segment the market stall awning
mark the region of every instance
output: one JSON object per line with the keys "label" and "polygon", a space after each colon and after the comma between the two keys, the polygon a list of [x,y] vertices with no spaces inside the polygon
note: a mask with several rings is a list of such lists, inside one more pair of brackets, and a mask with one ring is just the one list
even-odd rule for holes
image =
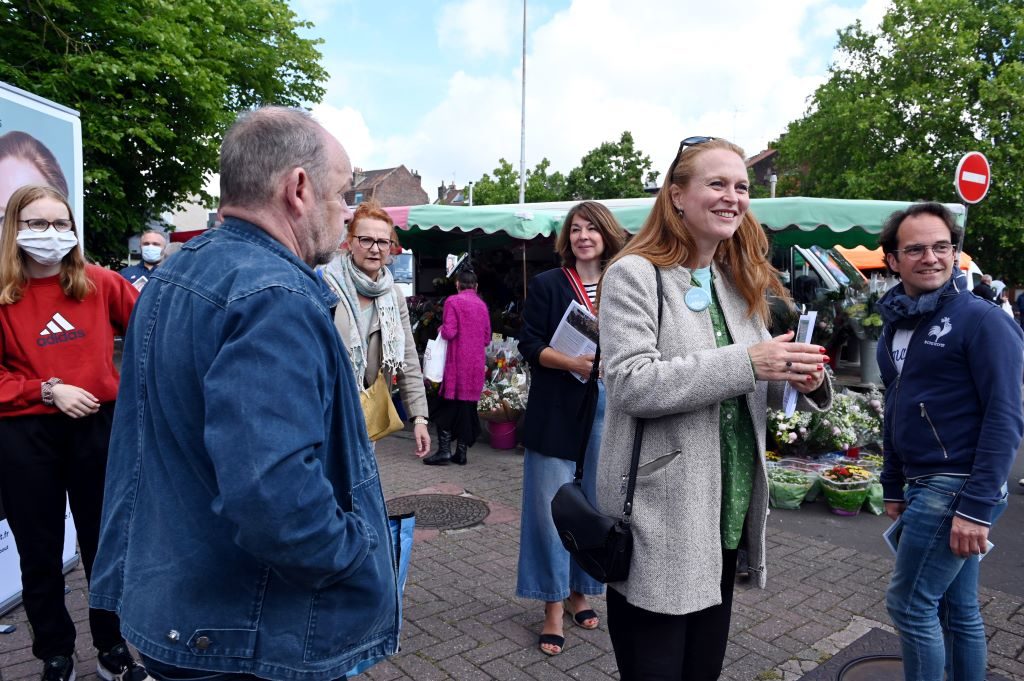
{"label": "market stall awning", "polygon": [[[473,207],[430,205],[386,208],[402,231],[400,236],[404,247],[437,252],[455,242],[465,243],[467,237],[482,248],[502,245],[514,239],[529,239],[556,234],[567,212],[576,201],[521,205],[511,204]],[[906,208],[911,202],[788,197],[784,198],[751,200],[751,209],[777,246],[877,246],[877,238],[887,217],[896,211]],[[654,202],[652,197],[601,201],[610,209],[627,231],[634,233],[640,230]],[[962,226],[965,215],[963,205],[947,204]]]}

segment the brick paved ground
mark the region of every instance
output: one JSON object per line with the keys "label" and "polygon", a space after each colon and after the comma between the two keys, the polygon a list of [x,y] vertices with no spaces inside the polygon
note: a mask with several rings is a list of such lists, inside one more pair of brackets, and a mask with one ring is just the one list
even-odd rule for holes
{"label": "brick paved ground", "polygon": [[[469,466],[425,467],[410,454],[413,446],[406,432],[379,443],[378,454],[387,498],[426,491],[469,494],[488,502],[492,511],[483,525],[459,531],[418,534],[405,599],[405,617],[401,654],[360,676],[374,681],[452,679],[546,680],[618,678],[605,623],[596,631],[585,631],[566,622],[567,646],[563,654],[549,659],[537,649],[536,640],[543,618],[541,604],[514,598],[522,452],[500,452],[479,444],[470,453]],[[860,552],[786,532],[774,531],[769,535],[769,582],[766,590],[737,585],[732,632],[723,678],[738,681],[794,681],[873,627],[890,628],[884,606],[884,593],[892,563],[888,557]],[[990,667],[1010,679],[1024,681],[1024,604],[1018,596],[982,589],[983,611],[990,639]],[[1,620],[19,625],[16,634],[0,636],[0,681],[18,681],[37,678],[40,664],[31,657],[29,631],[20,607]],[[80,568],[69,575],[67,601],[80,633],[77,654],[79,679],[95,680],[95,655],[87,632],[84,577]],[[604,620],[604,599],[591,601]]]}

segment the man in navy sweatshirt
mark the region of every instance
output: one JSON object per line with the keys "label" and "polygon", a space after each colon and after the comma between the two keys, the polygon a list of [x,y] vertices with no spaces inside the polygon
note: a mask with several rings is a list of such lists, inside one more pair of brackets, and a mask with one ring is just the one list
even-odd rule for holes
{"label": "man in navy sweatshirt", "polygon": [[877,356],[886,388],[884,427],[884,468],[881,478],[887,515],[901,524],[895,568],[887,595],[888,610],[900,635],[906,679],[982,681],[986,675],[986,639],[978,602],[979,560],[987,550],[989,531],[1007,504],[1007,477],[1024,433],[1021,380],[1024,369],[1024,333],[996,304],[968,292],[963,274],[953,272],[957,246],[963,234],[950,210],[938,203],[918,203],[889,217],[879,239],[889,269],[902,280],[878,302],[885,325]]}

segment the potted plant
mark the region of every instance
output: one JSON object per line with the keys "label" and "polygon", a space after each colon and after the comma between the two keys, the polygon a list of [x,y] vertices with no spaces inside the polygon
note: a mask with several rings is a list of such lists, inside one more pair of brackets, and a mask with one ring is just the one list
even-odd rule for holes
{"label": "potted plant", "polygon": [[822,490],[831,511],[836,515],[852,516],[858,513],[868,495],[870,486],[874,479],[874,475],[863,467],[845,464],[837,464],[823,470],[819,474]]}

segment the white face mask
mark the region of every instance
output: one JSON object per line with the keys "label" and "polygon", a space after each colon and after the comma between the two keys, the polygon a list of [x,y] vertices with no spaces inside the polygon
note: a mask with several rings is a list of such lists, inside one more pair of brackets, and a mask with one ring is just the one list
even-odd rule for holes
{"label": "white face mask", "polygon": [[59,264],[62,260],[77,244],[78,240],[74,231],[64,232],[58,232],[55,228],[51,227],[42,232],[35,232],[27,229],[19,232],[16,239],[18,246],[34,260],[41,265],[50,267]]}
{"label": "white face mask", "polygon": [[161,246],[153,245],[145,245],[141,247],[142,259],[147,263],[153,264],[159,262],[162,258],[163,249]]}

